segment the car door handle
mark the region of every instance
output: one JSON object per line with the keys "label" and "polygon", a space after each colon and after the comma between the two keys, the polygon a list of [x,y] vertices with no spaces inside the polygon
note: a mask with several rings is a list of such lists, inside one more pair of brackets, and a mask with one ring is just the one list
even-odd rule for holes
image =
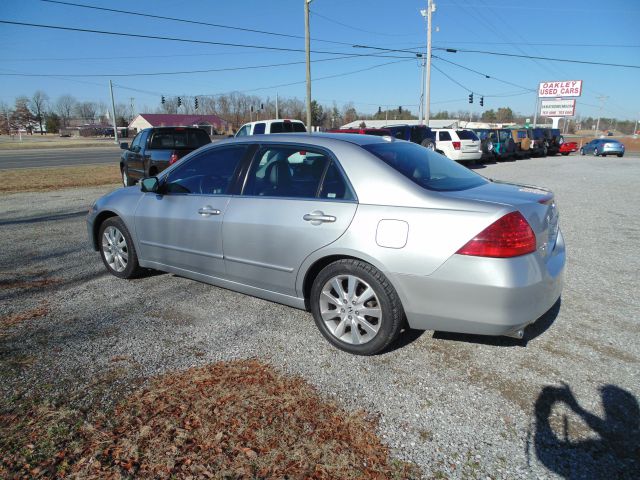
{"label": "car door handle", "polygon": [[321,211],[314,211],[304,215],[302,220],[308,221],[315,225],[318,225],[322,223],[332,223],[336,221],[336,216],[326,215]]}
{"label": "car door handle", "polygon": [[210,206],[205,206],[198,209],[198,213],[203,216],[217,215],[221,215],[221,211]]}

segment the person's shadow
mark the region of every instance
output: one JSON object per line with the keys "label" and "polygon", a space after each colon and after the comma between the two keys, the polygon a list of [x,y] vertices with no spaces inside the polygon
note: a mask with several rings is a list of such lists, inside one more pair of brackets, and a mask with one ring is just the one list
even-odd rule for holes
{"label": "person's shadow", "polygon": [[[637,399],[628,391],[613,385],[606,385],[600,389],[604,413],[604,419],[588,411],[579,405],[569,386],[565,384],[563,387],[545,387],[539,395],[535,405],[535,436],[534,443],[536,456],[548,469],[567,479],[594,479],[605,478],[609,480],[640,478],[640,409]],[[590,438],[583,440],[572,440],[568,438],[569,425],[566,414],[562,420],[562,427],[558,426],[559,418],[554,429],[551,418],[553,406],[561,403],[582,419],[592,431]],[[529,453],[529,442],[527,442],[527,456]],[[594,438],[593,433],[597,434],[599,438]]]}

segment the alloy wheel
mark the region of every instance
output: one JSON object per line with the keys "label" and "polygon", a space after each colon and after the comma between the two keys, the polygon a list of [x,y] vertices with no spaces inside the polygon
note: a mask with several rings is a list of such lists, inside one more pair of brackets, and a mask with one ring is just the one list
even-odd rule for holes
{"label": "alloy wheel", "polygon": [[382,321],[382,310],[378,297],[372,287],[362,279],[354,275],[338,275],[327,281],[323,287],[319,298],[320,313],[327,329],[332,335],[341,341],[350,344],[357,345],[369,342],[378,334]]}
{"label": "alloy wheel", "polygon": [[125,237],[120,230],[113,226],[109,226],[104,230],[102,241],[102,249],[105,260],[111,269],[117,272],[122,272],[126,269],[128,261],[128,248]]}

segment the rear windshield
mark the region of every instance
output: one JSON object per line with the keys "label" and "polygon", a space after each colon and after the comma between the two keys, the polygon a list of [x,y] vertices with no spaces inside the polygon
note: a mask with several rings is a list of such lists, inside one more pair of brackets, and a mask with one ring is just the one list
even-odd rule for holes
{"label": "rear windshield", "polygon": [[426,189],[436,191],[458,191],[476,187],[487,183],[486,179],[442,155],[431,151],[417,144],[401,142],[379,143],[366,145],[362,147],[411,180]]}
{"label": "rear windshield", "polygon": [[270,129],[270,133],[283,133],[302,132],[306,132],[305,126],[300,122],[288,122],[282,121],[284,122],[272,122]]}
{"label": "rear windshield", "polygon": [[151,149],[196,149],[211,142],[209,135],[204,130],[196,129],[178,129],[174,130],[167,129],[153,132],[149,147]]}
{"label": "rear windshield", "polygon": [[470,130],[456,130],[456,134],[457,134],[460,140],[471,140],[476,141],[479,139],[478,138],[475,134],[475,133]]}
{"label": "rear windshield", "polygon": [[487,138],[489,135],[489,130],[475,130],[475,134],[477,135],[479,139],[483,140]]}

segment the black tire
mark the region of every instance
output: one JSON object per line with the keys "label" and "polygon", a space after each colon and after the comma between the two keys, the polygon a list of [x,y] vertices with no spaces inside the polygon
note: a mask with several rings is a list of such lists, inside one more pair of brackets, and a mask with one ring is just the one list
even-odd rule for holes
{"label": "black tire", "polygon": [[547,156],[548,152],[548,147],[546,146],[544,146],[542,152],[542,156],[545,157]]}
{"label": "black tire", "polygon": [[624,154],[618,154],[616,155],[620,158],[622,158]]}
{"label": "black tire", "polygon": [[[124,223],[118,216],[107,218],[101,225],[99,229],[98,243],[101,257],[105,266],[110,273],[119,278],[127,279],[134,278],[139,275],[143,270],[139,265],[135,248],[130,234]],[[125,243],[120,253],[124,252],[127,256],[126,261],[126,265],[123,270],[118,271],[118,267],[123,265],[117,262],[112,265],[106,255],[108,254],[104,251],[109,249],[109,244],[104,232],[112,226],[116,231],[121,233]]]}
{"label": "black tire", "polygon": [[594,154],[596,157],[599,156],[599,153],[597,148],[594,149]]}
{"label": "black tire", "polygon": [[582,147],[580,150],[580,155],[584,156],[585,154],[584,150]]}
{"label": "black tire", "polygon": [[430,150],[435,151],[435,143],[430,139],[424,139],[421,143],[422,146]]}
{"label": "black tire", "polygon": [[131,179],[129,175],[128,176],[128,171],[127,167],[123,165],[121,168],[121,173],[123,185],[126,187],[135,185],[135,181]]}
{"label": "black tire", "polygon": [[569,154],[569,152],[561,152],[561,155],[564,156],[568,156]]}
{"label": "black tire", "polygon": [[[363,261],[352,259],[343,259],[330,264],[321,271],[314,280],[311,291],[310,298],[311,311],[318,329],[329,342],[336,347],[347,352],[358,355],[375,355],[385,350],[399,335],[405,323],[404,311],[397,293],[389,281],[381,272],[371,265]],[[330,331],[322,317],[320,310],[320,299],[323,288],[331,279],[343,275],[349,275],[357,277],[367,283],[375,291],[381,312],[380,324],[377,333],[366,344],[355,344],[342,341]]]}

